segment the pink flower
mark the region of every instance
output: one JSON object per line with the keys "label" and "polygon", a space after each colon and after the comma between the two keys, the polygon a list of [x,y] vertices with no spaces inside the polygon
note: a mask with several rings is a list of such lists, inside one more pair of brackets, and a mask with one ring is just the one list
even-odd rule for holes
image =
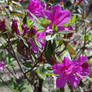
{"label": "pink flower", "polygon": [[33,39],[31,38],[30,37],[29,41],[32,45],[32,51],[33,49],[34,53],[38,53],[38,47],[35,43],[34,40],[38,40],[37,41],[41,44],[42,48],[46,47],[45,46],[45,42],[46,32],[36,32],[35,37],[33,41]]}
{"label": "pink flower", "polygon": [[46,32],[37,32],[36,35],[35,40],[37,40],[41,45],[43,49],[45,46],[45,42]]}
{"label": "pink flower", "polygon": [[46,18],[47,19],[51,21],[50,26],[49,24],[50,30],[52,28],[52,24],[55,24],[58,28],[58,30],[64,30],[65,27],[62,25],[68,22],[71,16],[71,15],[70,11],[66,10],[62,10],[61,6],[58,4],[54,6],[52,10],[51,11],[51,6],[50,8],[46,8],[48,9],[44,11],[44,15]]}
{"label": "pink flower", "polygon": [[15,34],[20,35],[20,32],[18,28],[18,24],[17,20],[13,20],[12,23],[11,28],[13,33],[17,33]]}
{"label": "pink flower", "polygon": [[34,43],[33,39],[31,38],[30,37],[29,42],[30,42],[32,46],[32,51],[33,49],[34,53],[38,53],[38,48]]}
{"label": "pink flower", "polygon": [[57,87],[62,88],[65,86],[66,82],[67,82],[72,86],[77,86],[80,82],[80,77],[83,81],[84,80],[84,76],[88,76],[90,71],[89,70],[89,66],[87,62],[85,62],[87,59],[87,57],[82,56],[78,56],[80,57],[76,60],[70,61],[72,60],[70,60],[66,57],[64,57],[64,60],[60,63],[55,64],[52,66],[53,72],[54,74],[58,74],[58,76],[56,80],[56,83]]}
{"label": "pink flower", "polygon": [[6,63],[2,61],[1,63],[0,61],[0,70],[3,70],[3,68],[6,64]]}
{"label": "pink flower", "polygon": [[43,5],[42,7],[40,0],[29,0],[30,3],[29,4],[27,7],[27,12],[29,17],[32,18],[31,14],[30,13],[30,12],[35,15],[35,16],[39,18],[39,17],[43,16],[43,10],[45,6]]}
{"label": "pink flower", "polygon": [[26,35],[28,31],[28,27],[23,24],[22,25],[23,35]]}
{"label": "pink flower", "polygon": [[85,61],[87,61],[87,57],[83,56],[78,56],[80,57],[76,60],[73,60],[74,68],[74,73],[77,73],[78,76],[83,79],[83,76],[88,76],[90,73],[90,71],[88,63]]}
{"label": "pink flower", "polygon": [[0,21],[0,30],[4,30],[5,28],[5,19],[2,21]]}
{"label": "pink flower", "polygon": [[56,86],[60,88],[63,88],[65,86],[66,82],[69,82],[71,86],[76,86],[80,83],[80,79],[76,76],[73,74],[73,70],[74,66],[73,67],[72,61],[70,61],[66,56],[63,61],[61,62],[63,63],[58,63],[52,66],[54,74],[58,74],[59,75],[56,80]]}

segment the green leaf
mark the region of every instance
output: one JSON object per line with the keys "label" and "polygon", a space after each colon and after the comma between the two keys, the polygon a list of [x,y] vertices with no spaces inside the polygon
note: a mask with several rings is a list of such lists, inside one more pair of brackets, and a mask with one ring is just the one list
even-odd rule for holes
{"label": "green leaf", "polygon": [[86,37],[86,41],[91,40],[92,40],[92,36],[88,34],[86,35],[87,36],[83,35],[83,42],[85,39]]}
{"label": "green leaf", "polygon": [[54,32],[57,32],[58,28],[54,23],[52,26],[52,30],[54,30]]}
{"label": "green leaf", "polygon": [[60,58],[57,56],[56,57],[57,61],[61,63],[62,62]]}
{"label": "green leaf", "polygon": [[11,59],[13,59],[11,55],[12,54],[7,54],[5,60],[5,61],[8,65],[12,65],[13,61],[12,63],[13,60]]}
{"label": "green leaf", "polygon": [[54,39],[51,43],[51,41],[47,41],[45,48],[45,53],[44,53],[47,60],[49,60],[54,53],[55,52],[56,44],[55,40]]}
{"label": "green leaf", "polygon": [[32,66],[33,65],[29,62],[24,62],[23,65],[27,68],[31,68]]}
{"label": "green leaf", "polygon": [[67,27],[69,24],[70,23],[65,23],[67,24],[63,24],[63,26]]}
{"label": "green leaf", "polygon": [[50,24],[50,21],[46,19],[42,18],[40,18],[41,24],[42,26],[46,26]]}
{"label": "green leaf", "polygon": [[73,24],[76,20],[76,16],[75,13],[71,19],[70,18],[70,23]]}
{"label": "green leaf", "polygon": [[27,24],[28,28],[30,28],[32,24],[33,23],[31,19],[27,19]]}
{"label": "green leaf", "polygon": [[75,55],[76,55],[76,51],[69,45],[66,45],[66,47],[68,50],[70,54]]}
{"label": "green leaf", "polygon": [[70,30],[68,30],[70,31],[64,30],[66,31],[60,31],[57,33],[63,34],[67,34],[75,32]]}
{"label": "green leaf", "polygon": [[50,75],[51,71],[51,65],[49,64],[44,64],[44,65],[39,67],[36,72],[37,72],[38,76],[44,80],[46,79],[46,74],[49,73]]}
{"label": "green leaf", "polygon": [[4,54],[2,50],[0,53],[0,58],[2,58],[3,54]]}
{"label": "green leaf", "polygon": [[36,45],[40,48],[42,48],[42,45],[38,42],[40,41],[35,40]]}
{"label": "green leaf", "polygon": [[65,41],[61,40],[60,39],[58,47],[59,46],[61,46],[64,42]]}
{"label": "green leaf", "polygon": [[46,75],[43,73],[45,73],[44,68],[40,67],[41,68],[38,68],[36,72],[37,72],[38,76],[44,80],[46,79]]}
{"label": "green leaf", "polygon": [[41,24],[40,20],[33,14],[29,11],[29,12],[34,19],[40,24]]}
{"label": "green leaf", "polygon": [[17,15],[15,16],[21,16],[22,18],[26,15],[19,11],[13,11],[9,13],[13,16]]}
{"label": "green leaf", "polygon": [[56,34],[52,35],[47,35],[46,38],[47,41],[52,40],[56,37]]}

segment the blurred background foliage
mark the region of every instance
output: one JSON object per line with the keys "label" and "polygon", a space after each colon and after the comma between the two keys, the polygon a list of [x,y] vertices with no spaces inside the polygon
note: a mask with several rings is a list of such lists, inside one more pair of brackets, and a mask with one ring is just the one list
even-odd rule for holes
{"label": "blurred background foliage", "polygon": [[[61,62],[61,60],[64,56],[70,57],[72,54],[75,55],[76,55],[76,53],[80,55],[80,53],[79,53],[81,46],[82,48],[84,44],[83,43],[85,40],[86,39],[87,44],[85,48],[82,49],[82,55],[86,55],[88,57],[90,65],[90,69],[92,69],[92,14],[92,5],[91,0],[83,0],[83,2],[79,5],[75,5],[73,4],[73,0],[64,0],[64,1],[63,5],[60,1],[61,0],[45,0],[45,1],[49,7],[49,5],[54,5],[59,3],[62,5],[63,9],[69,9],[71,12],[72,13],[70,23],[74,28],[75,26],[75,33],[73,33],[73,37],[71,39],[71,33],[69,36],[67,32],[60,32],[64,35],[60,35],[56,37],[58,38],[63,38],[64,36],[64,39],[63,39],[58,42],[54,42],[55,35],[53,36],[49,35],[47,38],[48,42],[47,51],[45,51],[45,54],[46,58],[50,58],[52,53],[54,53],[56,45],[58,44],[63,47],[62,48],[60,47],[56,50],[58,55],[58,56],[56,56],[57,61]],[[11,92],[33,92],[34,89],[33,86],[30,86],[29,84],[22,75],[20,69],[17,67],[15,66],[18,66],[15,59],[14,58],[9,52],[8,54],[5,48],[10,45],[6,43],[8,42],[5,40],[6,36],[4,33],[0,32],[0,41],[1,41],[0,46],[0,58],[4,57],[3,58],[7,64],[6,69],[8,70],[3,72],[1,70],[0,75],[0,79],[1,79],[0,83],[0,87],[4,87],[8,86],[12,91]],[[35,83],[31,85],[35,85],[38,87],[38,85],[42,85],[40,83],[40,81],[43,81],[43,88],[42,86],[43,92],[63,92],[62,89],[60,89],[56,88],[55,83],[55,78],[53,78],[51,77],[55,75],[52,74],[51,65],[49,64],[42,64],[42,63],[37,65],[38,68],[34,69],[34,71],[28,73],[27,76],[27,77],[31,79],[31,82]],[[11,18],[17,16],[16,18],[20,21],[23,19],[25,22],[27,21],[29,26],[33,23],[32,22],[30,19],[27,20],[26,15],[24,10],[27,6],[29,3],[29,1],[28,0],[24,0],[20,5],[19,0],[14,0],[14,3],[13,0],[1,0],[0,2],[0,6],[3,7],[5,7],[5,14],[3,13],[5,16],[2,17],[7,18],[7,20],[8,22],[10,17]],[[73,88],[67,85],[65,87],[65,92],[92,92],[92,73],[91,71],[90,77],[86,77],[86,80],[81,82],[79,87],[75,87]],[[21,61],[21,62],[23,65],[24,70],[28,70],[34,65],[32,64],[36,64],[35,58],[38,57],[32,53],[32,58],[33,62],[34,63],[30,64],[30,61],[26,62],[23,62],[27,59],[24,57],[23,58],[24,61]],[[16,36],[11,40],[14,49],[17,54],[18,58],[21,60],[22,56],[18,53],[17,52],[17,43],[18,36]],[[30,45],[25,41],[26,40],[19,37],[22,41],[23,39],[23,45],[25,45],[25,46],[24,50],[25,49],[27,48],[25,47]],[[14,80],[16,79],[11,76],[15,77],[16,74],[19,78],[19,80]],[[11,71],[15,71],[15,75],[14,74],[11,73]],[[8,1],[8,6],[9,7],[4,3]],[[21,31],[21,21],[19,27]],[[73,42],[69,42],[69,40],[71,40],[74,39]],[[85,35],[85,26],[87,31]],[[62,49],[65,45],[65,49],[63,51]],[[12,39],[12,37],[11,33],[7,35],[10,35]],[[20,9],[24,11],[21,12],[19,11]],[[9,26],[7,23],[7,28],[9,28]],[[53,42],[48,41],[50,40],[54,40],[53,41]],[[8,7],[10,9],[10,11],[7,9]],[[59,55],[62,57],[62,58],[59,58]],[[1,20],[3,18],[1,17],[0,17]],[[69,24],[65,24],[65,26],[67,25]],[[53,28],[55,29],[54,25]],[[44,0],[41,1],[44,2]],[[0,16],[2,15],[1,13]],[[51,47],[53,48],[48,48]],[[37,21],[39,21],[38,19]],[[17,75],[16,73],[17,71]],[[4,72],[4,76],[3,74]],[[6,92],[8,92],[7,90]],[[36,90],[35,92],[37,92]],[[14,4],[11,4],[12,3]],[[47,53],[48,52],[50,53]],[[75,57],[76,59],[76,56]],[[10,92],[10,89],[9,91]]]}

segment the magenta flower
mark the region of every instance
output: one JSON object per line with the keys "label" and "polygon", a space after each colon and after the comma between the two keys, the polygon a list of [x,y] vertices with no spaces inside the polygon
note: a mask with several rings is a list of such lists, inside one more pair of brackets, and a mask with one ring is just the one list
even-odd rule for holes
{"label": "magenta flower", "polygon": [[56,86],[60,88],[63,88],[65,85],[67,81],[71,86],[77,86],[80,82],[80,78],[83,79],[85,79],[82,77],[90,75],[89,74],[89,66],[87,62],[85,62],[87,59],[87,57],[79,56],[80,57],[76,60],[70,61],[72,60],[69,60],[66,56],[64,59],[61,63],[54,64],[52,67],[54,74],[57,74],[58,76],[56,80]]}
{"label": "magenta flower", "polygon": [[63,88],[65,86],[66,82],[69,82],[71,86],[76,86],[80,83],[80,79],[76,76],[73,74],[73,70],[74,66],[73,67],[72,61],[70,61],[66,56],[63,61],[61,62],[63,63],[58,63],[52,66],[54,74],[58,74],[59,75],[56,80],[56,86],[60,88]]}
{"label": "magenta flower", "polygon": [[39,18],[39,17],[43,16],[43,10],[45,6],[44,4],[42,7],[40,0],[29,0],[30,3],[29,4],[27,7],[27,12],[29,17],[32,18],[32,15],[31,17],[30,12],[35,15],[35,16]]}
{"label": "magenta flower", "polygon": [[51,11],[51,7],[44,11],[44,15],[46,18],[47,19],[51,21],[50,25],[48,26],[51,28],[52,28],[52,24],[56,24],[54,25],[58,26],[58,30],[62,30],[63,29],[64,31],[64,27],[63,24],[67,23],[69,20],[71,16],[71,15],[70,11],[66,10],[62,10],[61,6],[57,4],[57,5],[54,6],[52,10]]}
{"label": "magenta flower", "polygon": [[[41,45],[43,49],[45,46],[45,42],[46,32],[36,32],[34,40],[37,40]],[[32,45],[32,50],[35,52],[33,53],[38,53],[38,47],[35,43],[31,37],[29,40],[29,41]]]}
{"label": "magenta flower", "polygon": [[81,4],[83,0],[77,0],[79,1],[75,0],[74,0],[74,4]]}
{"label": "magenta flower", "polygon": [[2,21],[0,21],[0,30],[4,30],[5,28],[5,19]]}
{"label": "magenta flower", "polygon": [[45,42],[46,32],[37,32],[36,35],[35,40],[37,40],[41,45],[43,49],[45,46]]}
{"label": "magenta flower", "polygon": [[0,61],[0,70],[3,70],[3,68],[6,64],[6,63],[2,61],[1,63]]}
{"label": "magenta flower", "polygon": [[28,27],[23,24],[22,24],[23,36],[27,34],[28,31]]}
{"label": "magenta flower", "polygon": [[77,74],[81,79],[84,79],[83,76],[88,76],[90,73],[90,71],[88,63],[85,61],[87,61],[87,57],[83,56],[78,56],[80,57],[76,60],[73,60],[74,68],[73,72]]}
{"label": "magenta flower", "polygon": [[30,38],[29,41],[30,42],[32,46],[32,51],[33,49],[34,53],[38,53],[38,48],[35,44],[32,38]]}
{"label": "magenta flower", "polygon": [[12,23],[11,28],[13,33],[17,33],[15,34],[20,35],[20,32],[18,28],[18,24],[17,20],[13,20]]}

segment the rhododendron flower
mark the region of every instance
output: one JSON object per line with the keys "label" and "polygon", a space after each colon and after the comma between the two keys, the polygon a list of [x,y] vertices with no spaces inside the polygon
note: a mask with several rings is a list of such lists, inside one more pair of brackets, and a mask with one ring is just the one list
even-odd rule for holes
{"label": "rhododendron flower", "polygon": [[13,20],[12,22],[11,29],[12,27],[12,32],[18,34],[16,35],[20,35],[20,32],[18,28],[18,24],[17,20]]}
{"label": "rhododendron flower", "polygon": [[1,63],[0,61],[0,70],[3,70],[3,68],[6,64],[6,63],[2,61]]}
{"label": "rhododendron flower", "polygon": [[28,27],[23,24],[22,25],[23,35],[27,35],[26,34],[28,31]]}
{"label": "rhododendron flower", "polygon": [[90,71],[88,63],[85,61],[87,61],[87,57],[83,56],[78,56],[80,57],[76,60],[73,60],[74,68],[73,72],[76,73],[77,73],[78,76],[83,79],[83,76],[88,76],[90,73]]}
{"label": "rhododendron flower", "polygon": [[30,18],[32,18],[31,14],[30,13],[30,12],[35,15],[35,16],[39,18],[39,17],[43,16],[43,10],[45,6],[43,5],[42,7],[41,2],[40,0],[29,0],[30,3],[29,4],[27,7],[28,12],[27,10],[27,12]]}
{"label": "rhododendron flower", "polygon": [[37,40],[41,45],[43,49],[45,46],[45,42],[46,32],[37,32],[36,35],[35,40]]}
{"label": "rhododendron flower", "polygon": [[[35,39],[36,40],[41,44],[42,48],[46,47],[45,46],[45,42],[46,32],[36,32],[34,40]],[[38,49],[37,44],[36,46],[32,38],[29,39],[29,40],[32,45],[32,49],[36,54],[38,51]]]}
{"label": "rhododendron flower", "polygon": [[62,25],[64,24],[68,22],[69,22],[69,20],[71,16],[71,15],[70,11],[66,10],[62,10],[61,6],[58,4],[54,6],[52,10],[48,9],[44,11],[44,15],[46,18],[47,19],[51,21],[51,22],[49,26],[51,28],[52,28],[52,24],[55,24],[58,28],[58,30],[64,30],[65,27]]}
{"label": "rhododendron flower", "polygon": [[52,67],[54,74],[58,74],[58,76],[56,80],[56,83],[57,87],[62,88],[65,86],[66,82],[67,82],[72,86],[77,86],[80,82],[80,77],[83,81],[84,78],[82,77],[90,75],[89,74],[89,67],[87,62],[85,62],[87,59],[87,57],[79,56],[80,57],[76,60],[71,61],[71,60],[66,57],[64,57],[64,60],[60,63],[54,64]]}
{"label": "rhododendron flower", "polygon": [[4,30],[5,28],[5,19],[2,21],[0,21],[0,30]]}
{"label": "rhododendron flower", "polygon": [[73,74],[73,70],[74,66],[73,67],[72,61],[70,61],[66,56],[63,61],[61,62],[63,63],[58,63],[52,66],[54,74],[58,74],[59,75],[56,80],[56,86],[60,88],[63,88],[65,86],[66,82],[69,82],[71,86],[75,86],[79,84],[80,83],[80,79],[76,76]]}
{"label": "rhododendron flower", "polygon": [[34,53],[38,53],[38,48],[34,43],[33,39],[31,38],[30,37],[29,42],[30,42],[32,46],[32,51],[33,49]]}

